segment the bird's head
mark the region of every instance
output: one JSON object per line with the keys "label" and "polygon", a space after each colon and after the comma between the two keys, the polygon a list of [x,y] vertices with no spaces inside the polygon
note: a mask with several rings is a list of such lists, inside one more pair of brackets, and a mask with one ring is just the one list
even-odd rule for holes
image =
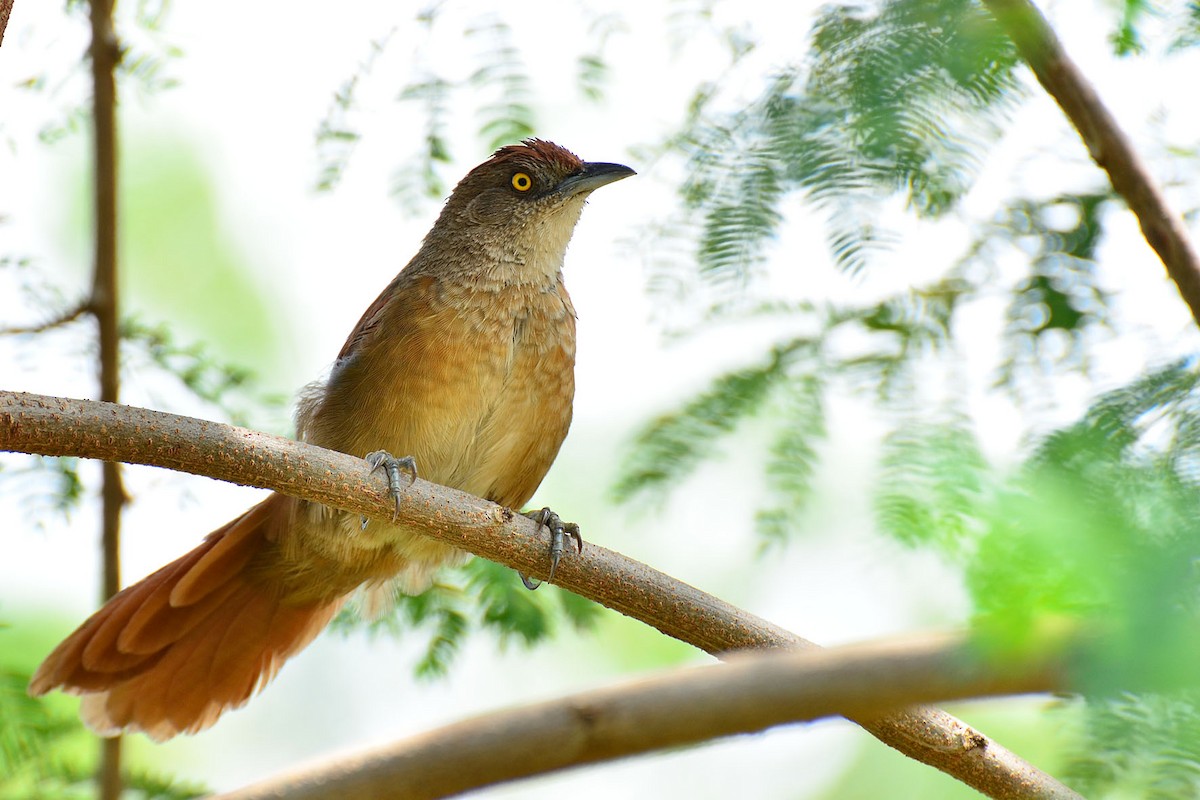
{"label": "bird's head", "polygon": [[528,266],[534,274],[552,268],[557,271],[586,199],[597,188],[635,174],[634,170],[619,164],[583,161],[565,148],[544,140],[528,139],[521,144],[502,147],[488,160],[470,171],[455,188],[426,242],[446,246],[451,238],[469,240],[471,247],[482,248],[501,262]]}

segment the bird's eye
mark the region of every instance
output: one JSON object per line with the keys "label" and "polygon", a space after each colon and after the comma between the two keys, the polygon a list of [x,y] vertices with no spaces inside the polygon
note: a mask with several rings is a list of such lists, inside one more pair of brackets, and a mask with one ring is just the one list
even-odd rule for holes
{"label": "bird's eye", "polygon": [[532,186],[532,179],[527,173],[521,172],[517,172],[512,177],[511,184],[514,189],[520,192],[526,192],[530,190]]}

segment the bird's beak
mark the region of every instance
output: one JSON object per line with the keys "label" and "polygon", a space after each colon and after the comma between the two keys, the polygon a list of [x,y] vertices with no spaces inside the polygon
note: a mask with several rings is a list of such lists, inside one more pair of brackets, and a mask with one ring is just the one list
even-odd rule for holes
{"label": "bird's beak", "polygon": [[608,184],[636,174],[634,170],[621,164],[597,162],[589,162],[584,165],[583,171],[565,178],[556,188],[556,192],[568,196],[589,192]]}

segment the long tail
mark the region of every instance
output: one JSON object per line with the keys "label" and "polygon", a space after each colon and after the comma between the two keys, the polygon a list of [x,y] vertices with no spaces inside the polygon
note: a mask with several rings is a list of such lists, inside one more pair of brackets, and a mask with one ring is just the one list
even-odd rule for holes
{"label": "long tail", "polygon": [[283,662],[310,643],[340,608],[344,599],[287,604],[279,587],[262,579],[256,556],[267,554],[288,519],[288,498],[276,494],[209,535],[198,548],[116,595],[49,655],[32,678],[29,691],[37,696],[56,688],[83,695],[82,715],[87,725],[104,736],[122,731],[142,731],[160,742],[182,732],[193,733],[212,725],[225,710],[242,706],[275,675]]}

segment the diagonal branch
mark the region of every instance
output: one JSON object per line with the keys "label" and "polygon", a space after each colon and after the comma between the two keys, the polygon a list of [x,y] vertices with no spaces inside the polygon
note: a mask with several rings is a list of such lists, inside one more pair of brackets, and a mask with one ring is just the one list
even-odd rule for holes
{"label": "diagonal branch", "polygon": [[1138,220],[1144,237],[1159,256],[1195,319],[1200,324],[1200,257],[1189,239],[1181,217],[1172,211],[1132,144],[1084,74],[1065,52],[1054,31],[1039,10],[1028,0],[983,0],[1016,44],[1022,56],[1047,92],[1055,99],[1080,135],[1094,161],[1108,173],[1113,188],[1125,201]]}
{"label": "diagonal branch", "polygon": [[3,44],[4,33],[11,15],[14,4],[14,0],[0,0],[0,45]]}
{"label": "diagonal branch", "polygon": [[1032,662],[999,664],[982,659],[959,637],[937,636],[792,652],[766,652],[739,655],[726,666],[676,669],[636,681],[470,719],[393,744],[272,779],[220,796],[214,800],[318,800],[335,796],[341,800],[430,800],[493,784],[581,765],[839,714],[868,716],[920,702],[1063,689],[1064,649],[1058,641],[1031,650]]}
{"label": "diagonal branch", "polygon": [[[372,476],[365,462],[352,456],[237,427],[122,405],[0,391],[0,451],[94,458],[158,466],[274,490],[382,520],[392,519],[393,507],[383,475]],[[618,553],[589,543],[582,554],[565,558],[556,571],[556,584],[644,622],[673,637],[715,654],[746,648],[811,648],[813,643]],[[936,708],[916,707],[859,724],[886,744],[995,798],[1078,798],[1077,794],[962,722]],[[398,514],[408,528],[544,580],[548,561],[546,541],[535,522],[480,498],[418,479],[402,496]]]}

